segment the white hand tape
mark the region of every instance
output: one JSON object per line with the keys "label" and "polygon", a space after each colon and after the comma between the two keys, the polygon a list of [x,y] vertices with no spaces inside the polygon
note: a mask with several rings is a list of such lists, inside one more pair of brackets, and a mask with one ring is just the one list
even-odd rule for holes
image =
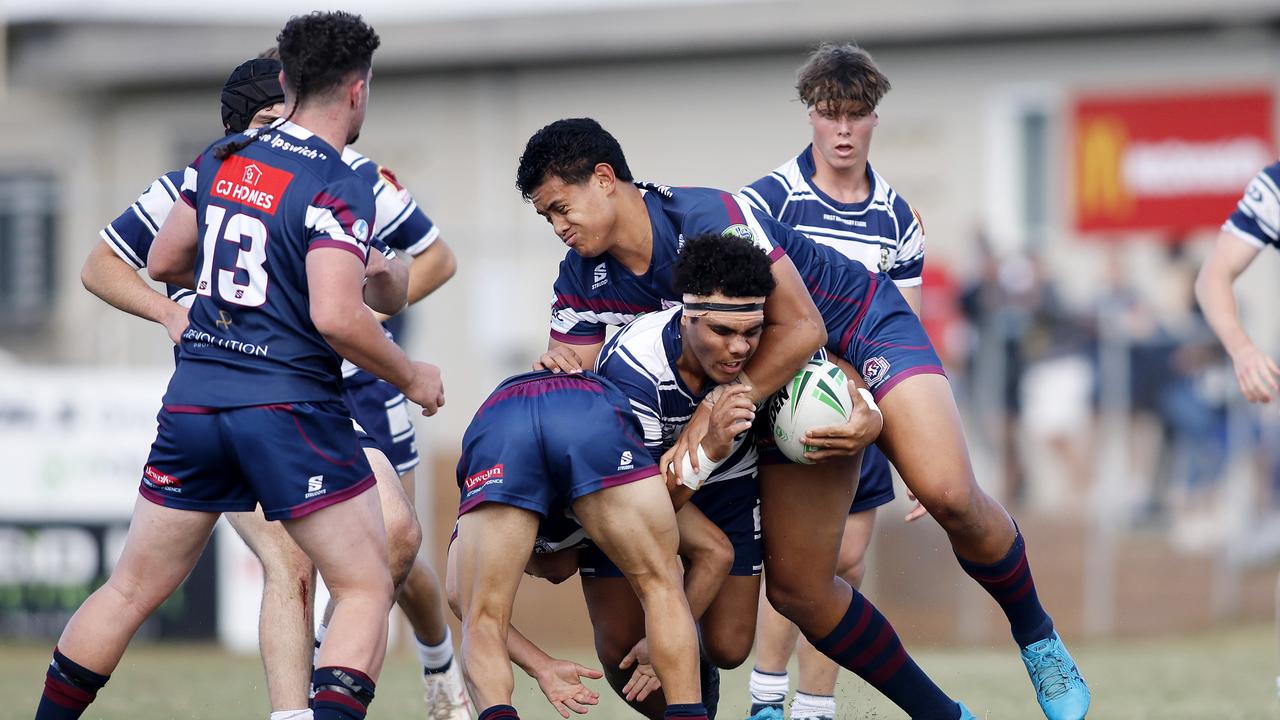
{"label": "white hand tape", "polygon": [[713,461],[706,454],[700,444],[696,450],[700,469],[695,473],[688,453],[682,457],[680,479],[681,484],[695,491],[701,486],[720,465],[723,461]]}
{"label": "white hand tape", "polygon": [[859,394],[870,408],[882,416],[882,413],[875,401],[873,395],[865,388],[859,387],[857,389]]}

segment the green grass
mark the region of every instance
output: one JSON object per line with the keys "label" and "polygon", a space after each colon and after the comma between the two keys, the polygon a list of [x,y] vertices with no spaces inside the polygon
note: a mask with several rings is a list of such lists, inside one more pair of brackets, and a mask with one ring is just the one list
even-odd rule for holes
{"label": "green grass", "polygon": [[[1274,682],[1276,666],[1272,627],[1255,625],[1169,639],[1120,642],[1075,643],[1072,648],[1094,690],[1093,720],[1229,720],[1280,717]],[[268,711],[257,658],[230,655],[213,646],[169,646],[143,645],[131,650],[85,719],[118,720],[266,718]],[[926,650],[916,657],[941,685],[981,717],[1017,720],[1040,718],[1021,664],[1011,647],[973,650]],[[31,719],[47,661],[48,647],[0,646],[0,719]],[[424,718],[419,683],[408,651],[396,651],[388,659],[370,718]],[[855,678],[843,676],[837,692],[842,720],[869,718],[898,719],[903,715]],[[723,674],[721,720],[739,720],[745,715],[748,666]],[[517,670],[516,704],[528,720],[557,718],[536,687]],[[602,719],[635,717],[598,682],[603,702],[587,716]],[[579,649],[577,659],[586,662],[588,650]]]}

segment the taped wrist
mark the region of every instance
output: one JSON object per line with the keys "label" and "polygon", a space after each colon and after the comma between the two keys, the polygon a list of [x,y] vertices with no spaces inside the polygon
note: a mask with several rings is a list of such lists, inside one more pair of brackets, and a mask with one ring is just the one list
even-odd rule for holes
{"label": "taped wrist", "polygon": [[696,450],[699,468],[695,473],[688,454],[682,458],[680,477],[681,484],[696,491],[725,460],[715,461],[710,459],[700,444]]}

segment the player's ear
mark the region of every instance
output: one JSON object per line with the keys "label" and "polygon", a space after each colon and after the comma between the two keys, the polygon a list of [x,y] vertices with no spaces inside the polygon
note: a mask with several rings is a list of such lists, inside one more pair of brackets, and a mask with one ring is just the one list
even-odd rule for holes
{"label": "player's ear", "polygon": [[591,182],[598,184],[603,191],[607,194],[612,194],[616,186],[617,180],[614,170],[608,163],[599,163],[595,166]]}

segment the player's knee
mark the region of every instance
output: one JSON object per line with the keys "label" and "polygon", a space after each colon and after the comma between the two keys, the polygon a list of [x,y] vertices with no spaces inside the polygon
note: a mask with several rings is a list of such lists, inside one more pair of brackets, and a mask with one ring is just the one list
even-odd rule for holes
{"label": "player's knee", "polygon": [[722,633],[713,637],[703,635],[703,649],[707,657],[716,667],[727,670],[736,668],[743,664],[751,653],[753,636],[751,630],[739,633]]}
{"label": "player's knee", "polygon": [[262,564],[265,584],[274,586],[291,588],[304,587],[309,584],[315,567],[308,556],[293,542],[276,544],[271,550],[259,558]]}
{"label": "player's knee", "polygon": [[412,513],[407,513],[389,519],[386,525],[388,536],[389,568],[395,586],[400,587],[413,569],[422,539],[421,525]]}
{"label": "player's knee", "polygon": [[162,592],[154,588],[150,588],[143,579],[117,573],[111,575],[104,585],[104,590],[115,596],[116,603],[141,617],[145,617],[151,614],[167,598]]}
{"label": "player's knee", "polygon": [[779,574],[770,577],[766,583],[766,598],[778,613],[800,626],[804,627],[809,612],[816,608],[819,596],[817,587],[811,587],[812,583],[804,583]]}
{"label": "player's knee", "polygon": [[865,559],[862,555],[848,562],[842,562],[838,570],[839,575],[854,588],[859,588],[864,580],[866,571],[866,564]]}
{"label": "player's knee", "polygon": [[[623,633],[613,632],[607,627],[597,627],[595,634],[596,653],[603,667],[610,668],[616,668],[635,645],[639,638],[627,637]],[[630,670],[625,673],[629,678]]]}
{"label": "player's knee", "polygon": [[469,605],[462,614],[461,620],[464,627],[464,632],[473,635],[500,637],[505,640],[506,630],[510,622],[510,612],[498,603],[485,598],[475,598]]}
{"label": "player's knee", "polygon": [[935,494],[926,501],[922,499],[931,516],[948,532],[956,532],[981,526],[979,514],[979,500],[982,493],[971,483],[956,482],[940,493]]}

